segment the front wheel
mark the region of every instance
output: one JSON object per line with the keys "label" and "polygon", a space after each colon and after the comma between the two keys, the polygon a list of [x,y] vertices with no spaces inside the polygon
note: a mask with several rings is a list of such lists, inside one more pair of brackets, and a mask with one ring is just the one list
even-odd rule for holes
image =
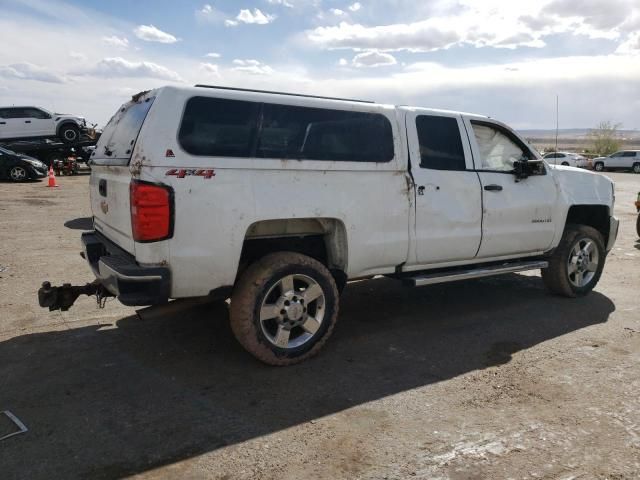
{"label": "front wheel", "polygon": [[9,175],[11,180],[15,182],[19,182],[24,181],[29,177],[25,168],[21,166],[15,166],[10,169]]}
{"label": "front wheel", "polygon": [[331,334],[337,319],[339,295],[332,275],[320,262],[301,254],[290,252],[278,252],[266,256],[249,266],[239,279],[232,295],[230,310],[230,324],[235,337],[246,350],[262,362],[279,366],[290,365],[304,361],[317,353]]}
{"label": "front wheel", "polygon": [[639,174],[640,174],[640,163],[634,163],[632,169],[634,173]]}
{"label": "front wheel", "polygon": [[60,129],[59,135],[64,143],[73,143],[79,140],[80,136],[80,131],[78,127],[73,125],[63,125]]}
{"label": "front wheel", "polygon": [[542,270],[542,278],[545,285],[552,293],[568,297],[574,297],[586,295],[593,289],[599,280],[605,263],[606,254],[602,237],[598,231],[590,226],[580,225],[567,225],[563,236],[557,248],[549,260],[549,267]]}
{"label": "front wheel", "polygon": [[595,162],[594,169],[599,172],[605,171],[604,170],[604,164],[601,162],[597,162],[596,164]]}

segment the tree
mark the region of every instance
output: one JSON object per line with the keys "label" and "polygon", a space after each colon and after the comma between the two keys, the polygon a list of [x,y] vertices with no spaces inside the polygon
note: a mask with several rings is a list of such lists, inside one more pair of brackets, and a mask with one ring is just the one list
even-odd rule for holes
{"label": "tree", "polygon": [[615,152],[620,149],[622,142],[617,133],[622,124],[614,124],[610,121],[601,121],[596,127],[589,132],[589,136],[592,141],[592,149],[594,153],[601,156],[605,156]]}

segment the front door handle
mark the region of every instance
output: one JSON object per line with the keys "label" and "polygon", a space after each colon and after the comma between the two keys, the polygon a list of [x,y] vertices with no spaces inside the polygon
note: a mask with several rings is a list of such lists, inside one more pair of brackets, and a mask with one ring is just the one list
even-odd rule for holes
{"label": "front door handle", "polygon": [[492,184],[484,186],[484,190],[489,191],[502,191],[503,189],[504,188],[500,185],[495,184]]}
{"label": "front door handle", "polygon": [[31,123],[31,121],[29,120],[25,120],[25,123]]}
{"label": "front door handle", "polygon": [[0,122],[1,125],[6,125],[6,122],[2,121],[3,122]]}

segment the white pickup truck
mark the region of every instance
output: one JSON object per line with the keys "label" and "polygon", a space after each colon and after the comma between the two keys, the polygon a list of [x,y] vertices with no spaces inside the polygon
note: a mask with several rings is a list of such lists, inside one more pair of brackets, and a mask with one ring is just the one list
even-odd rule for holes
{"label": "white pickup truck", "polygon": [[340,293],[347,281],[385,275],[415,286],[536,269],[551,292],[570,297],[588,294],[598,281],[617,234],[618,222],[613,216],[614,184],[608,177],[570,167],[551,167],[515,132],[496,120],[472,114],[339,99],[216,87],[199,86],[187,88],[167,87],[140,93],[120,108],[108,123],[92,157],[91,198],[95,230],[82,235],[84,254],[97,279],[83,287],[43,285],[38,294],[41,306],[67,310],[81,293],[117,296],[125,305],[150,305],[188,297],[230,298],[230,319],[233,332],[242,346],[263,362],[280,366],[299,362],[315,354],[331,334],[337,319]]}

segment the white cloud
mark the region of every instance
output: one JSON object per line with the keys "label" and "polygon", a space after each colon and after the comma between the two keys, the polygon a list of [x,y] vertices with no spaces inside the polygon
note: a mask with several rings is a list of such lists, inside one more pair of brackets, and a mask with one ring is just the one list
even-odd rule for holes
{"label": "white cloud", "polygon": [[354,2],[356,3],[351,4],[348,8],[350,11],[355,12],[360,10],[362,6],[361,5],[359,2]]}
{"label": "white cloud", "polygon": [[349,64],[348,60],[344,58],[340,58],[338,62],[338,65],[342,67],[347,66]]}
{"label": "white cloud", "polygon": [[340,16],[344,15],[345,12],[343,10],[335,8],[331,8],[330,11],[333,14],[337,16]]}
{"label": "white cloud", "polygon": [[174,35],[170,34],[159,29],[152,25],[140,25],[134,29],[134,33],[139,39],[150,42],[155,42],[169,44],[177,42],[178,40]]}
{"label": "white cloud", "polygon": [[429,20],[408,24],[401,24],[382,26],[366,27],[362,25],[343,22],[336,26],[319,27],[307,33],[307,38],[315,45],[327,48],[369,49],[392,50],[430,51],[448,47],[460,41],[460,36],[455,30],[442,28]]}
{"label": "white cloud", "polygon": [[288,8],[292,8],[294,7],[289,1],[285,0],[267,0],[267,3],[274,5],[280,5]]}
{"label": "white cloud", "polygon": [[[618,40],[624,32],[634,32],[640,28],[640,3],[636,0],[613,0],[605,2],[601,0],[541,0],[537,2],[518,2],[506,3],[502,0],[457,0],[455,7],[442,8],[417,16],[414,22],[366,25],[344,21],[336,25],[324,25],[305,32],[307,42],[321,48],[363,50],[427,52],[461,46],[507,48],[531,47],[540,48],[545,46],[545,37],[556,34],[583,35],[593,39],[600,38]],[[394,4],[403,3],[402,0],[394,0]],[[355,7],[358,1],[348,8]]]}
{"label": "white cloud", "polygon": [[[635,55],[640,55],[640,32],[635,32],[630,34],[625,41],[618,46],[616,53],[620,54]],[[640,62],[640,57],[636,61]]]}
{"label": "white cloud", "polygon": [[240,23],[249,24],[255,24],[262,25],[269,24],[277,18],[276,15],[267,14],[263,13],[260,9],[256,8],[252,11],[248,9],[241,9],[235,20],[226,20],[225,23],[226,26],[236,26]]}
{"label": "white cloud", "polygon": [[83,53],[74,51],[70,51],[68,56],[75,60],[82,61],[86,61],[88,60],[88,56]]}
{"label": "white cloud", "polygon": [[200,21],[208,23],[216,23],[220,22],[225,19],[226,15],[218,10],[210,4],[204,4],[201,8],[197,10],[195,14],[197,19]]}
{"label": "white cloud", "polygon": [[142,61],[129,61],[120,57],[112,57],[102,59],[92,68],[77,73],[83,75],[102,76],[107,78],[128,77],[154,78],[176,82],[181,82],[183,81],[179,74],[161,65],[152,62]]}
{"label": "white cloud", "polygon": [[31,80],[49,83],[65,83],[64,77],[56,73],[45,67],[27,62],[23,62],[0,66],[0,76],[8,79],[27,80]]}
{"label": "white cloud", "polygon": [[205,54],[204,57],[209,58],[220,58],[221,56],[221,54],[215,52],[212,52]]}
{"label": "white cloud", "polygon": [[111,36],[102,36],[102,42],[107,45],[119,48],[126,49],[129,45],[129,40],[125,37],[119,37],[115,35]]}
{"label": "white cloud", "polygon": [[632,2],[628,0],[553,0],[543,8],[543,12],[557,15],[564,18],[581,18],[585,24],[601,30],[611,29],[618,26],[625,21],[632,8]]}
{"label": "white cloud", "polygon": [[221,77],[218,65],[206,62],[200,63],[199,67],[199,69],[210,75],[212,75],[216,77]]}
{"label": "white cloud", "polygon": [[386,53],[375,51],[367,51],[358,54],[352,59],[352,64],[357,67],[373,67],[388,66],[397,64],[397,61],[393,55]]}
{"label": "white cloud", "polygon": [[234,59],[232,63],[236,66],[231,69],[234,71],[252,74],[255,75],[270,75],[274,73],[274,70],[269,66],[257,60],[250,59],[246,60],[238,59]]}

